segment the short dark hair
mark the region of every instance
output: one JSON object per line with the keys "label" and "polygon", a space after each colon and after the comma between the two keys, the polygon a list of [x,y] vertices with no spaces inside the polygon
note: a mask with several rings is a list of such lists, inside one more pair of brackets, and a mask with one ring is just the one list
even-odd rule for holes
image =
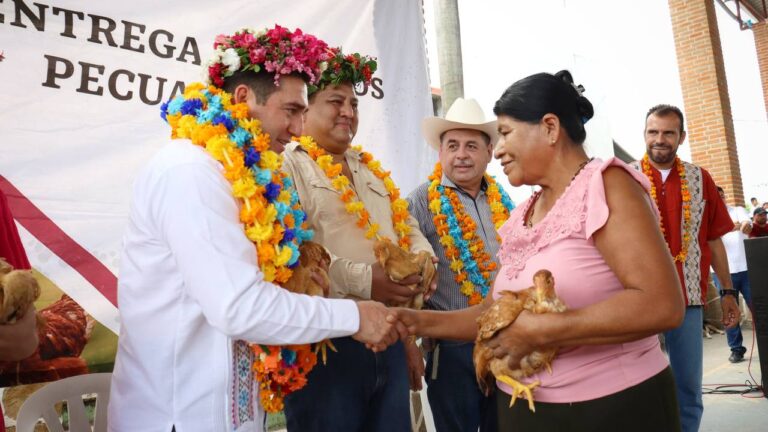
{"label": "short dark hair", "polygon": [[684,117],[682,111],[677,107],[672,105],[666,104],[658,104],[649,109],[646,115],[646,121],[652,114],[660,117],[664,117],[673,114],[677,116],[679,120],[681,134],[685,132],[684,125]]}
{"label": "short dark hair", "polygon": [[719,193],[720,192],[725,193],[724,189],[722,187],[718,186],[716,186],[716,187]]}
{"label": "short dark hair", "polygon": [[[270,96],[279,89],[274,80],[274,75],[263,70],[256,73],[252,71],[237,71],[230,76],[224,79],[223,91],[232,94],[239,85],[246,85],[254,92],[257,104],[264,105]],[[299,78],[306,82],[308,81],[304,74],[296,73],[282,76],[291,76]]]}
{"label": "short dark hair", "polygon": [[757,198],[756,197],[752,197],[750,200],[750,201],[754,200],[757,201]]}
{"label": "short dark hair", "polygon": [[594,116],[594,110],[590,101],[580,94],[584,87],[577,90],[572,75],[566,70],[562,70],[554,74],[540,73],[529,76],[516,82],[506,89],[495,105],[493,111],[496,116],[506,115],[520,121],[532,124],[538,123],[547,113],[556,115],[569,137],[577,144],[582,144],[586,138],[584,124]]}

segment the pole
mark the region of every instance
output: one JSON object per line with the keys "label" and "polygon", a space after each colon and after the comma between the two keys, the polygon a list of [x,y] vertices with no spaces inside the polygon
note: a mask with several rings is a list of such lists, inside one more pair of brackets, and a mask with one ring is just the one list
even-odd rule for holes
{"label": "pole", "polygon": [[441,97],[443,110],[447,111],[456,99],[464,96],[462,60],[459,15],[457,0],[435,0],[435,18],[437,38],[437,49],[440,74]]}

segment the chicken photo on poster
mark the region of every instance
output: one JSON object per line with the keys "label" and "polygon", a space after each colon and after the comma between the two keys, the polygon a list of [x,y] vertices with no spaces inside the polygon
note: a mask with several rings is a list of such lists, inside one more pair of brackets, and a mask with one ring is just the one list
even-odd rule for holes
{"label": "chicken photo on poster", "polygon": [[117,335],[92,318],[82,307],[47,278],[36,270],[15,271],[4,261],[0,261],[1,320],[16,319],[14,311],[26,311],[29,307],[29,302],[33,301],[38,315],[37,321],[39,345],[32,355],[20,361],[0,361],[0,387],[4,387],[2,395],[3,411],[7,419],[15,419],[19,408],[27,396],[48,382],[80,374],[112,371],[116,351]]}

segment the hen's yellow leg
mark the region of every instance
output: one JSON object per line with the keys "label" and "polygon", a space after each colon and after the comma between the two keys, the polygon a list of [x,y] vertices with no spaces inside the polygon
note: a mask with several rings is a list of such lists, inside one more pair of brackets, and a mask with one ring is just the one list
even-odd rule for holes
{"label": "hen's yellow leg", "polygon": [[508,385],[512,388],[510,407],[513,406],[518,396],[524,394],[528,401],[529,409],[533,412],[535,412],[535,408],[533,399],[532,390],[539,386],[540,382],[536,381],[528,385],[523,384],[506,375],[502,375],[495,377],[500,381]]}
{"label": "hen's yellow leg", "polygon": [[327,348],[334,352],[338,352],[336,348],[330,339],[326,339],[316,344],[313,352],[317,355],[320,351],[323,364],[325,365],[327,361]]}

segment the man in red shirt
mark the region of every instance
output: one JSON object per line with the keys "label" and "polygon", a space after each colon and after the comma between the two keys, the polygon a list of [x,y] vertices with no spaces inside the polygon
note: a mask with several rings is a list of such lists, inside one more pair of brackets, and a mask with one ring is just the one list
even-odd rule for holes
{"label": "man in red shirt", "polygon": [[753,219],[752,228],[749,234],[749,238],[762,237],[768,236],[768,211],[767,211],[761,207],[759,207],[754,210],[753,215]]}
{"label": "man in red shirt", "polygon": [[[702,168],[680,160],[675,153],[685,137],[683,113],[675,106],[658,105],[648,110],[644,132],[647,151],[640,164],[652,185],[651,193],[661,213],[661,228],[677,269],[687,305],[685,319],[679,328],[664,333],[666,345],[676,383],[682,430],[686,432],[698,431],[703,411],[701,387],[703,370],[703,351],[701,328],[703,317],[702,306],[706,304],[706,291],[710,264],[723,284],[723,293],[733,293],[726,253],[720,237],[733,229],[733,223],[709,173]],[[730,328],[739,322],[739,311],[734,295],[724,295],[721,300],[724,324]]]}

